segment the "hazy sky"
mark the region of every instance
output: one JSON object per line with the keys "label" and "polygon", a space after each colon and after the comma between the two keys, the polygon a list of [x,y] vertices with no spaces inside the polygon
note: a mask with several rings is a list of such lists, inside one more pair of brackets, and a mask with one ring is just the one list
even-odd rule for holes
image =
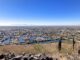
{"label": "hazy sky", "polygon": [[80,25],[80,0],[0,0],[0,26],[9,25]]}

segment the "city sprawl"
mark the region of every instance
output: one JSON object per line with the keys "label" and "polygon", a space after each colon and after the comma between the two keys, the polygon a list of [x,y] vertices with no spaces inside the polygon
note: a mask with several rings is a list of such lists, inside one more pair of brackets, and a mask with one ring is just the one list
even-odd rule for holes
{"label": "city sprawl", "polygon": [[80,26],[1,26],[0,29],[0,59],[9,60],[80,60]]}

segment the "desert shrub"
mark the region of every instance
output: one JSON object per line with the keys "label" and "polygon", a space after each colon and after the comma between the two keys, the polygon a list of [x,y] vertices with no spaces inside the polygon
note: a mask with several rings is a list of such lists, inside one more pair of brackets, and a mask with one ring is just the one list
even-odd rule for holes
{"label": "desert shrub", "polygon": [[36,52],[36,53],[40,53],[44,52],[44,50],[43,46],[40,45],[40,44],[36,44],[35,43],[34,48]]}

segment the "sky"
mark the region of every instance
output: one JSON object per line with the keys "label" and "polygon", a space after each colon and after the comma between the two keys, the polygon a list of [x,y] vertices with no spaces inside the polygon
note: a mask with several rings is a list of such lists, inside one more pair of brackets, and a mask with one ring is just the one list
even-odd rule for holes
{"label": "sky", "polygon": [[19,26],[34,25],[80,25],[80,0],[0,0],[0,26]]}

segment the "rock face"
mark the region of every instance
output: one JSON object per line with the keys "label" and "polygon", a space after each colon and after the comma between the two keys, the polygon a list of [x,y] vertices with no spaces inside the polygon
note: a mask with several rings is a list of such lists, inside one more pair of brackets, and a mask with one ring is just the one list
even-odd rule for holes
{"label": "rock face", "polygon": [[53,57],[43,54],[35,54],[37,55],[31,54],[26,54],[18,55],[9,53],[7,54],[0,54],[0,60],[80,60],[80,55],[75,55],[77,54],[73,55],[69,55],[63,56],[63,55],[56,57],[55,56]]}
{"label": "rock face", "polygon": [[78,53],[80,56],[80,50],[79,48]]}
{"label": "rock face", "polygon": [[2,60],[58,60],[54,58],[54,59],[53,58],[43,54],[37,55],[27,54],[29,55],[24,54],[26,55],[17,55],[17,56],[14,54],[15,55],[11,54],[1,54],[0,56],[0,60]]}

